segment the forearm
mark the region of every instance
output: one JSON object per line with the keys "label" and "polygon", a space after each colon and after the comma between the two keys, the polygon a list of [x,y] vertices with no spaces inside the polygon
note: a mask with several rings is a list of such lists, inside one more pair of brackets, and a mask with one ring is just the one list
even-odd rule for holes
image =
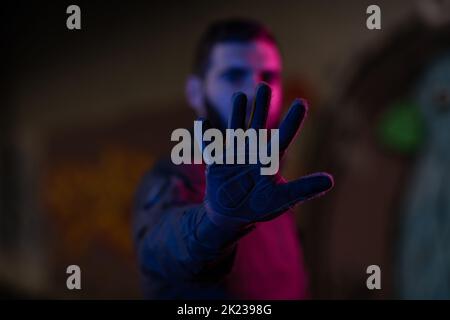
{"label": "forearm", "polygon": [[243,229],[223,228],[212,223],[207,214],[202,204],[180,207],[172,207],[159,214],[147,212],[147,215],[159,216],[159,219],[154,219],[146,228],[145,232],[138,241],[138,253],[141,266],[144,270],[164,279],[187,280],[219,278],[227,274],[232,265],[233,255],[237,240],[250,229]]}

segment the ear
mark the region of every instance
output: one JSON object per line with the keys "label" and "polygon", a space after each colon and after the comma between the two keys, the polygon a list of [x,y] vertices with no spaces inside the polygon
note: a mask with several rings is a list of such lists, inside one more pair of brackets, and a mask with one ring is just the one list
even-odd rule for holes
{"label": "ear", "polygon": [[204,103],[203,80],[199,76],[193,75],[189,75],[186,82],[185,91],[186,97],[189,104],[191,108],[193,108],[197,115],[201,117],[206,117],[206,111]]}

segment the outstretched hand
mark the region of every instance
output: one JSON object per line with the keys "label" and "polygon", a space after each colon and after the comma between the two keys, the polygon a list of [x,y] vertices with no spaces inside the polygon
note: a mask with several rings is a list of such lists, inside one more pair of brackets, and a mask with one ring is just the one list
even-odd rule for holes
{"label": "outstretched hand", "polygon": [[[261,175],[261,163],[231,164],[221,164],[213,163],[206,166],[206,190],[204,202],[206,210],[212,222],[218,225],[243,225],[273,219],[297,204],[324,194],[333,187],[333,177],[326,173],[316,173],[288,182],[277,172],[273,175]],[[229,129],[241,129],[245,130],[252,128],[257,130],[265,128],[270,104],[271,90],[267,84],[262,83],[258,86],[255,99],[253,103],[253,108],[248,125],[245,123],[247,100],[246,94],[238,93],[234,95],[232,111],[228,125]],[[296,99],[292,104],[288,112],[282,121],[279,128],[279,159],[283,156],[299,130],[307,112],[307,106],[304,100]],[[201,120],[206,128],[208,125],[206,120]]]}

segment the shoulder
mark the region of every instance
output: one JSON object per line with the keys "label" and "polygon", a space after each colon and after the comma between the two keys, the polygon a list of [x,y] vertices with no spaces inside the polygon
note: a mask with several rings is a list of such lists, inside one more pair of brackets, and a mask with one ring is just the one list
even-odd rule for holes
{"label": "shoulder", "polygon": [[162,158],[143,176],[138,187],[136,198],[136,204],[140,207],[149,207],[156,203],[160,202],[163,197],[170,197],[174,202],[176,197],[190,198],[203,192],[204,186],[204,167],[197,165],[175,165],[167,158]]}

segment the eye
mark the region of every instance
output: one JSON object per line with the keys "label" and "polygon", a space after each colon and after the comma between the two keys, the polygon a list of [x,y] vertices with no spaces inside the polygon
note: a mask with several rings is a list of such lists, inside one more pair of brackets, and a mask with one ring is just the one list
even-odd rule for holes
{"label": "eye", "polygon": [[262,79],[262,81],[269,83],[273,83],[280,80],[280,73],[275,71],[265,71],[267,72],[263,72],[261,77]]}
{"label": "eye", "polygon": [[245,77],[247,73],[248,72],[244,69],[238,68],[231,68],[233,69],[229,69],[222,74],[222,78],[227,81],[231,83],[237,83],[243,80]]}

